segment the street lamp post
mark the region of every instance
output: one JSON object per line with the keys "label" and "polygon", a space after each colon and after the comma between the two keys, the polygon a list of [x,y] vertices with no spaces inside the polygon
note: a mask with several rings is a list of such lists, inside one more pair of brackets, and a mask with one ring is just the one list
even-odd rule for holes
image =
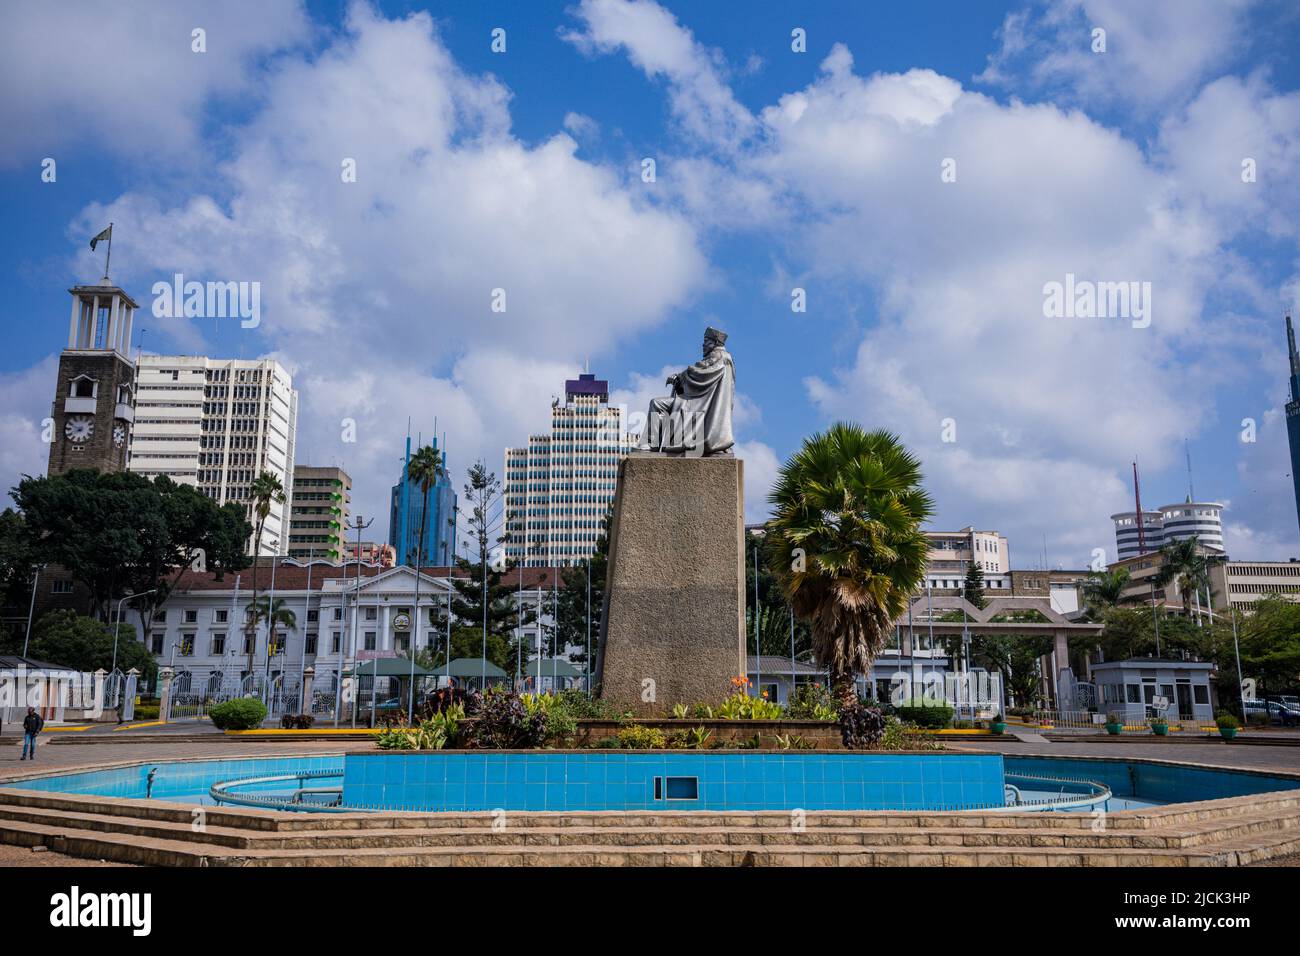
{"label": "street lamp post", "polygon": [[118,634],[120,627],[122,607],[123,603],[132,599],[154,593],[158,589],[150,589],[145,591],[128,595],[118,601],[114,622],[114,645],[113,650],[111,672],[116,670],[116,661],[118,641]]}
{"label": "street lamp post", "polygon": [[[362,514],[358,513],[354,518],[351,526],[357,533],[356,557],[357,563],[356,588],[354,596],[351,635],[351,644],[355,652],[356,627],[359,602],[361,549],[361,531],[373,524],[374,518],[364,522]],[[339,660],[339,671],[336,689],[335,726],[339,724],[341,711],[341,690],[344,662],[344,641],[340,641]],[[355,726],[355,712],[356,692],[359,687],[359,680],[356,676],[354,662],[354,695],[353,722]],[[344,630],[347,631],[347,621],[344,620]]]}
{"label": "street lamp post", "polygon": [[24,659],[27,655],[31,632],[34,610],[34,606],[37,592],[40,572],[47,566],[43,564],[34,566],[34,574],[29,611],[26,628],[26,634],[23,649],[23,653]]}

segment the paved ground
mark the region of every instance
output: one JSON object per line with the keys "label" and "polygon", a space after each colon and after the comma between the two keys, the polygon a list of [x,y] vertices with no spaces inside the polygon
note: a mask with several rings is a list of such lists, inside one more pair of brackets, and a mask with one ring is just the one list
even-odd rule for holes
{"label": "paved ground", "polygon": [[160,760],[194,758],[233,758],[247,756],[276,756],[287,754],[340,752],[358,746],[359,742],[347,741],[280,740],[260,741],[215,736],[211,742],[184,740],[169,741],[164,735],[98,744],[61,741],[55,744],[44,738],[38,746],[37,761],[20,761],[21,750],[20,746],[0,747],[0,778],[12,773],[55,768],[62,769],[88,767],[141,760]]}
{"label": "paved ground", "polygon": [[999,752],[1012,756],[1028,754],[1065,757],[1076,756],[1092,756],[1118,758],[1156,759],[1230,768],[1300,772],[1300,747],[1288,746],[1241,745],[1210,740],[1205,743],[1106,742],[1068,743],[1061,742],[1029,743],[1003,743],[986,739],[961,740],[959,747]]}
{"label": "paved ground", "polygon": [[117,867],[132,866],[132,864],[78,858],[50,851],[35,852],[29,848],[0,844],[0,868],[11,867]]}

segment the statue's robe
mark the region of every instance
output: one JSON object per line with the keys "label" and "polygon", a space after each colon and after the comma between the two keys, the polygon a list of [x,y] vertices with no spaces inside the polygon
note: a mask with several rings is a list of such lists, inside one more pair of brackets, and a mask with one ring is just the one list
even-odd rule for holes
{"label": "statue's robe", "polygon": [[699,456],[725,454],[733,447],[732,417],[735,389],[735,376],[732,358],[723,346],[718,346],[679,375],[671,397],[651,399],[641,449],[666,453]]}

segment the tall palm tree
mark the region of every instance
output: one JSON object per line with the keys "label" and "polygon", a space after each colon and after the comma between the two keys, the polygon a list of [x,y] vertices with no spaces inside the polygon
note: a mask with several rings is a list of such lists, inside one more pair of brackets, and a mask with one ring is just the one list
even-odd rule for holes
{"label": "tall palm tree", "polygon": [[435,484],[442,468],[441,454],[433,446],[427,445],[418,449],[408,462],[408,478],[419,487],[422,495],[423,505],[421,512],[420,531],[416,544],[414,567],[416,575],[414,612],[411,636],[411,652],[415,651],[417,638],[421,628],[419,603],[421,578],[420,571],[424,556],[424,544],[428,515],[430,491]]}
{"label": "tall palm tree", "polygon": [[[251,483],[249,489],[250,501],[255,521],[253,564],[252,604],[256,605],[259,599],[258,576],[260,549],[265,523],[273,503],[282,503],[286,500],[284,490],[279,478],[270,472],[262,471]],[[248,644],[248,670],[250,675],[253,673],[258,617],[254,614],[249,625],[251,632]]]}
{"label": "tall palm tree", "polygon": [[1123,594],[1130,584],[1130,571],[1125,567],[1119,567],[1112,570],[1090,572],[1082,584],[1082,595],[1085,606],[1094,615],[1119,604]]}
{"label": "tall palm tree", "polygon": [[837,423],[824,433],[814,434],[782,468],[769,499],[775,512],[764,540],[769,564],[795,613],[810,624],[814,658],[830,675],[832,690],[844,706],[856,705],[855,674],[866,674],[913,594],[923,585],[929,547],[920,527],[932,512],[932,500],[921,487],[920,461],[907,451],[896,436],[886,431],[866,431],[852,423]]}
{"label": "tall palm tree", "polygon": [[1171,541],[1161,547],[1162,565],[1152,579],[1156,586],[1163,588],[1176,583],[1183,603],[1183,614],[1188,617],[1193,616],[1193,594],[1210,586],[1210,568],[1222,561],[1221,557],[1204,553],[1196,535],[1185,539]]}
{"label": "tall palm tree", "polygon": [[272,599],[269,595],[258,598],[246,605],[246,612],[252,615],[254,622],[266,621],[268,625],[268,663],[275,643],[276,625],[282,626],[284,630],[291,631],[296,629],[296,616],[294,611],[288,607],[284,599],[278,598]]}

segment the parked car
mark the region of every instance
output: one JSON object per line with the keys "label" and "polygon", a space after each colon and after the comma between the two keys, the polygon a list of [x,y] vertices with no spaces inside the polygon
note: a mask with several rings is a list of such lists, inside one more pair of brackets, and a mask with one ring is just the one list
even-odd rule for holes
{"label": "parked car", "polygon": [[1300,709],[1294,709],[1277,701],[1255,700],[1245,702],[1245,711],[1248,722],[1259,721],[1262,717],[1266,717],[1269,724],[1279,725],[1289,727],[1300,726]]}
{"label": "parked car", "polygon": [[393,697],[376,703],[374,709],[378,712],[384,712],[400,710],[404,707],[403,701],[397,697]]}

